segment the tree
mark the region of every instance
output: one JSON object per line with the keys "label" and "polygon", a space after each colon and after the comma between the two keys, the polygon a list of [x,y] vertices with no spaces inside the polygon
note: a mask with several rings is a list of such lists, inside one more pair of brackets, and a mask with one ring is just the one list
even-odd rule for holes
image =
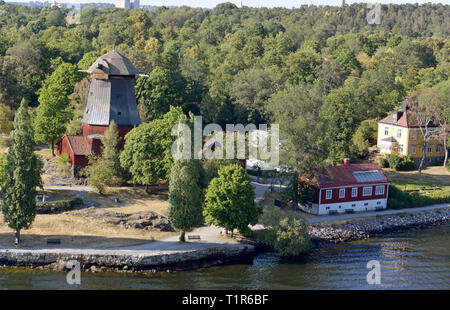
{"label": "tree", "polygon": [[265,103],[275,91],[276,87],[276,77],[268,71],[258,69],[241,71],[235,78],[230,87],[230,96],[237,108],[238,113],[235,113],[237,122],[259,124],[267,122],[267,117],[265,109]]}
{"label": "tree", "polygon": [[69,97],[72,93],[75,85],[79,80],[80,76],[75,65],[65,63],[61,63],[51,75],[47,78],[39,92],[39,100],[40,104],[36,110],[36,117],[34,121],[35,135],[36,140],[43,141],[51,144],[52,154],[55,157],[54,147],[55,143],[65,133],[68,123],[72,118],[73,114],[73,110],[69,103]]}
{"label": "tree", "polygon": [[443,140],[445,154],[443,166],[446,167],[447,165],[449,154],[449,147],[448,143],[450,138],[450,80],[447,80],[438,84],[434,87],[440,98],[439,100],[434,100],[432,108],[435,111],[436,119],[440,126],[439,133],[439,138]]}
{"label": "tree", "polygon": [[13,127],[12,121],[14,116],[14,112],[7,106],[2,104],[0,104],[0,133],[2,133],[9,134]]}
{"label": "tree", "polygon": [[280,127],[281,139],[287,139],[281,150],[280,156],[282,160],[300,174],[322,167],[324,161],[327,155],[327,148],[324,143],[321,119],[318,117],[322,106],[322,94],[320,88],[302,83],[296,86],[291,86],[284,90],[275,93],[269,100],[267,104],[267,110],[272,114],[272,123],[278,123]]}
{"label": "tree", "polygon": [[89,165],[83,170],[83,174],[88,178],[89,182],[92,186],[96,187],[100,194],[103,194],[105,186],[112,186],[119,185],[122,181],[122,170],[120,165],[119,154],[117,147],[119,142],[119,135],[118,128],[114,121],[111,121],[109,127],[106,131],[104,136],[101,138],[102,146],[102,156],[90,155],[89,160]]}
{"label": "tree", "polygon": [[376,120],[364,120],[360,125],[353,136],[353,143],[356,149],[357,155],[362,157],[368,155],[368,148],[377,143],[377,136],[378,126]]}
{"label": "tree", "polygon": [[26,102],[23,100],[15,116],[14,125],[14,129],[11,134],[11,145],[8,151],[7,160],[7,164],[5,170],[5,182],[2,191],[3,202],[2,207],[3,216],[9,227],[15,230],[15,236],[19,242],[21,229],[28,229],[34,220],[36,213],[36,203],[35,198],[37,193],[36,187],[41,186],[41,178],[40,174],[43,166],[38,156],[34,154],[33,130]]}
{"label": "tree", "polygon": [[240,165],[236,164],[232,164],[221,168],[218,172],[219,176],[213,179],[207,189],[205,201],[205,207],[203,212],[207,225],[213,224],[224,228],[231,231],[232,237],[234,229],[238,229],[240,233],[245,234],[249,232],[248,224],[257,224],[258,217],[261,213],[261,209],[254,204],[255,194],[251,183],[251,179]]}
{"label": "tree", "polygon": [[421,133],[422,137],[421,143],[422,149],[422,156],[421,161],[419,165],[418,172],[421,173],[422,171],[426,156],[426,151],[428,143],[434,138],[436,138],[436,132],[429,127],[434,127],[436,120],[436,116],[433,107],[439,105],[438,100],[439,102],[440,98],[436,92],[430,88],[428,89],[422,89],[414,92],[410,94],[408,100],[411,106],[412,114],[412,121],[416,123]]}
{"label": "tree", "polygon": [[179,72],[175,72],[161,67],[156,67],[151,73],[142,91],[142,96],[140,103],[145,114],[144,117],[148,120],[152,120],[160,117],[169,111],[170,106],[179,106],[183,103],[185,94],[184,93],[184,87],[185,81]]}
{"label": "tree", "polygon": [[296,212],[294,211],[284,211],[272,206],[265,209],[262,217],[262,221],[266,229],[263,241],[269,244],[279,253],[284,256],[297,256],[309,250],[312,246],[308,232],[308,225],[305,219]]}
{"label": "tree", "polygon": [[171,154],[171,149],[174,139],[171,134],[172,128],[179,122],[186,122],[187,118],[183,113],[181,107],[170,107],[170,111],[165,114],[162,118],[156,119],[148,123],[144,123],[130,131],[125,137],[125,145],[120,157],[120,162],[122,167],[131,173],[133,182],[137,184],[150,185],[154,184],[159,179],[167,179],[173,164],[173,158]]}
{"label": "tree", "polygon": [[203,221],[202,208],[203,199],[204,177],[200,161],[195,159],[191,160],[182,159],[176,161],[172,167],[169,180],[169,215],[173,220],[174,226],[181,230],[180,241],[185,243],[185,232],[193,227],[201,225]]}

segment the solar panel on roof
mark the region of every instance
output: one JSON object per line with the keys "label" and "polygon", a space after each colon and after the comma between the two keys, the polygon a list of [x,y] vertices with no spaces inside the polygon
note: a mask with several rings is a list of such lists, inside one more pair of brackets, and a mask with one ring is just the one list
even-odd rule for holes
{"label": "solar panel on roof", "polygon": [[365,182],[378,181],[382,181],[386,180],[386,178],[382,173],[382,172],[375,170],[371,171],[359,171],[353,172],[353,176],[354,176],[357,182]]}

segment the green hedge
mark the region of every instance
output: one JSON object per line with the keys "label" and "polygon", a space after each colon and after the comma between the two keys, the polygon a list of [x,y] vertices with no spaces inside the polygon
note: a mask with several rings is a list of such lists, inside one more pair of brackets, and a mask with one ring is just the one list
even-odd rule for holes
{"label": "green hedge", "polygon": [[72,210],[83,205],[84,203],[82,199],[80,198],[72,198],[74,199],[67,200],[49,201],[41,202],[37,202],[37,213],[40,214],[58,213],[67,211]]}

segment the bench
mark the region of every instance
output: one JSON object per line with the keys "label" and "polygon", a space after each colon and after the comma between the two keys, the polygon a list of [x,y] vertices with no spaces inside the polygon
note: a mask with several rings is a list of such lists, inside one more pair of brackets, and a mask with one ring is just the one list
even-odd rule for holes
{"label": "bench", "polygon": [[338,211],[336,210],[329,210],[328,213],[329,214],[331,215],[338,214]]}
{"label": "bench", "polygon": [[377,206],[376,205],[375,210],[382,210],[385,208],[381,206]]}
{"label": "bench", "polygon": [[202,239],[200,237],[200,235],[188,235],[188,240],[198,240]]}
{"label": "bench", "polygon": [[345,213],[354,213],[354,209],[345,209]]}
{"label": "bench", "polygon": [[60,244],[61,242],[61,240],[57,238],[50,238],[48,239],[47,240],[47,244]]}

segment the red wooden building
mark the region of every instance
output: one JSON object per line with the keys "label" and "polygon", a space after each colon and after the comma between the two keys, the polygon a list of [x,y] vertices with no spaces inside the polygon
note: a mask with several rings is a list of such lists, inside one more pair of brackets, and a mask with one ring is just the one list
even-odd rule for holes
{"label": "red wooden building", "polygon": [[77,176],[80,169],[88,164],[88,154],[100,154],[102,144],[100,139],[108,128],[112,119],[118,126],[120,141],[118,147],[122,150],[124,143],[124,136],[133,128],[141,123],[137,107],[135,92],[135,77],[140,74],[129,59],[114,50],[98,58],[88,70],[84,71],[90,75],[91,82],[86,106],[82,120],[82,127],[80,133],[76,135],[64,135],[57,143],[57,154],[60,155],[64,153],[68,153],[71,162],[73,175]]}
{"label": "red wooden building", "polygon": [[387,200],[390,181],[378,164],[373,163],[353,164],[346,158],[343,165],[332,166],[328,168],[317,177],[317,182],[315,185],[315,192],[313,201],[300,206],[301,209],[307,212],[319,215],[383,209],[387,207]]}

